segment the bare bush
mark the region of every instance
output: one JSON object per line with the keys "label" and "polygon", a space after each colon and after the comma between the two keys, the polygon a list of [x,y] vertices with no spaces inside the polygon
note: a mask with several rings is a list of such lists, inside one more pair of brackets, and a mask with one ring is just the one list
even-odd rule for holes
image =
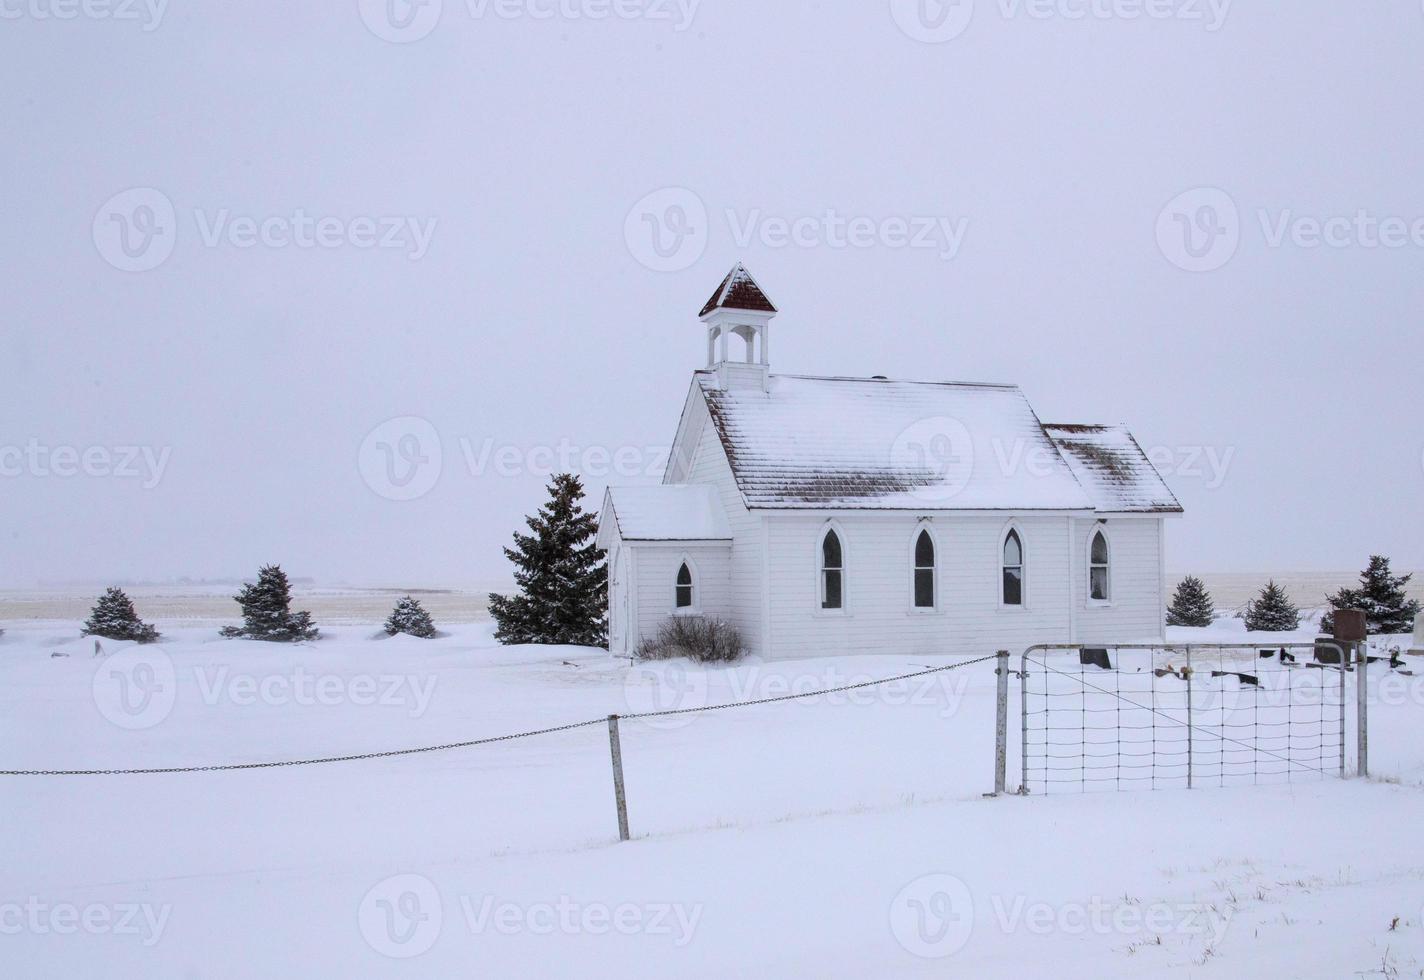
{"label": "bare bush", "polygon": [[718,620],[695,616],[672,616],[660,626],[656,636],[642,641],[636,649],[636,658],[646,660],[663,660],[684,657],[703,663],[733,662],[741,657],[743,648],[739,632],[734,626]]}

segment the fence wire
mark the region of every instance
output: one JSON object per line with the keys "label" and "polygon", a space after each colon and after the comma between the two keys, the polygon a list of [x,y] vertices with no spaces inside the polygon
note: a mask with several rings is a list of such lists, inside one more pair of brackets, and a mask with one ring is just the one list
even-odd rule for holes
{"label": "fence wire", "polygon": [[1334,648],[1317,655],[1313,644],[1262,645],[1258,647],[1222,646],[1099,648],[1094,656],[1077,649],[1030,650],[1022,659],[1023,790],[1030,793],[1070,793],[1286,783],[1344,775],[1347,658]]}
{"label": "fence wire", "polygon": [[[358,754],[279,761],[242,763],[181,767],[101,769],[0,770],[0,776],[60,776],[145,775],[252,770],[317,765],[408,756],[467,748],[608,724],[609,716],[551,727],[438,745]],[[611,717],[627,720],[709,712],[815,698],[837,693],[891,684],[919,677],[946,672],[994,660],[995,656],[991,655],[910,673],[799,693],[711,705],[624,714]]]}

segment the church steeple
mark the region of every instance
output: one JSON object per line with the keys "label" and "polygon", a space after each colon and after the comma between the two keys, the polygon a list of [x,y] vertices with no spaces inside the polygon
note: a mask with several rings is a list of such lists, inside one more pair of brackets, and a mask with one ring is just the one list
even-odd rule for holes
{"label": "church steeple", "polygon": [[[767,390],[769,375],[769,325],[778,310],[741,262],[737,262],[698,314],[708,331],[708,368],[717,369],[722,389],[752,386]],[[729,349],[732,335],[744,341],[743,359],[733,360],[734,352]]]}

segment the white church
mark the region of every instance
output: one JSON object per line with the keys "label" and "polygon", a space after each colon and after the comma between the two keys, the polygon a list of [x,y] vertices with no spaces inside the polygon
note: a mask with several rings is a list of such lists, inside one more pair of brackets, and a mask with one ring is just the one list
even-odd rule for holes
{"label": "white church", "polygon": [[694,615],[725,620],[738,628],[748,653],[777,659],[859,653],[979,655],[1041,643],[1161,642],[1165,621],[1164,521],[1183,509],[1129,431],[1118,425],[1042,424],[1018,386],[772,374],[769,340],[776,307],[744,267],[738,263],[700,311],[707,331],[707,368],[694,372],[661,487],[610,487],[601,506],[598,541],[609,557],[610,652],[628,656],[670,616]]}

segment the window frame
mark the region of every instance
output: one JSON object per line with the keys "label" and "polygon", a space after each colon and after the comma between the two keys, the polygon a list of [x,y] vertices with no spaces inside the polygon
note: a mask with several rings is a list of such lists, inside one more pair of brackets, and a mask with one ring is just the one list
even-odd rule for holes
{"label": "window frame", "polygon": [[[1087,576],[1085,582],[1085,594],[1087,605],[1096,608],[1109,607],[1113,605],[1114,594],[1112,569],[1113,565],[1113,544],[1105,523],[1097,523],[1092,525],[1087,539],[1086,558]],[[1106,597],[1102,599],[1095,598],[1092,593],[1093,589],[1093,571],[1098,568],[1103,568],[1106,582]],[[1103,563],[1096,563],[1093,558],[1093,546],[1098,536],[1102,537],[1104,546],[1107,550],[1107,560]]]}
{"label": "window frame", "polygon": [[[909,540],[909,609],[913,615],[930,615],[943,611],[940,595],[941,573],[941,551],[939,539],[932,524],[929,519],[921,519],[915,525]],[[921,607],[918,603],[918,582],[919,572],[929,570],[931,574],[931,605]],[[928,566],[920,566],[918,555],[918,546],[922,535],[927,536],[932,550],[932,563]]]}
{"label": "window frame", "polygon": [[[813,597],[815,612],[820,615],[831,616],[844,616],[849,614],[850,596],[848,587],[850,555],[847,537],[842,527],[836,521],[828,521],[818,526],[814,541],[814,555],[815,583]],[[828,570],[840,571],[840,606],[829,608],[825,606],[825,575]],[[824,544],[827,536],[834,533],[840,546],[840,567],[828,569],[824,562]]]}
{"label": "window frame", "polygon": [[[701,615],[702,608],[701,603],[700,574],[696,564],[690,556],[684,553],[679,558],[672,575],[672,616],[692,616]],[[679,587],[686,587],[691,589],[691,606],[680,607],[677,602]],[[690,586],[679,586],[677,579],[683,566],[687,568],[691,581]]]}
{"label": "window frame", "polygon": [[[1002,611],[1028,611],[1030,599],[1029,551],[1023,530],[1011,521],[1004,528],[998,538],[997,550],[996,554],[998,606]],[[1010,603],[1006,601],[1005,590],[1005,579],[1007,570],[1015,567],[1019,569],[1020,599],[1019,603]],[[1007,564],[1005,549],[1011,536],[1018,540],[1020,563],[1016,566]]]}

